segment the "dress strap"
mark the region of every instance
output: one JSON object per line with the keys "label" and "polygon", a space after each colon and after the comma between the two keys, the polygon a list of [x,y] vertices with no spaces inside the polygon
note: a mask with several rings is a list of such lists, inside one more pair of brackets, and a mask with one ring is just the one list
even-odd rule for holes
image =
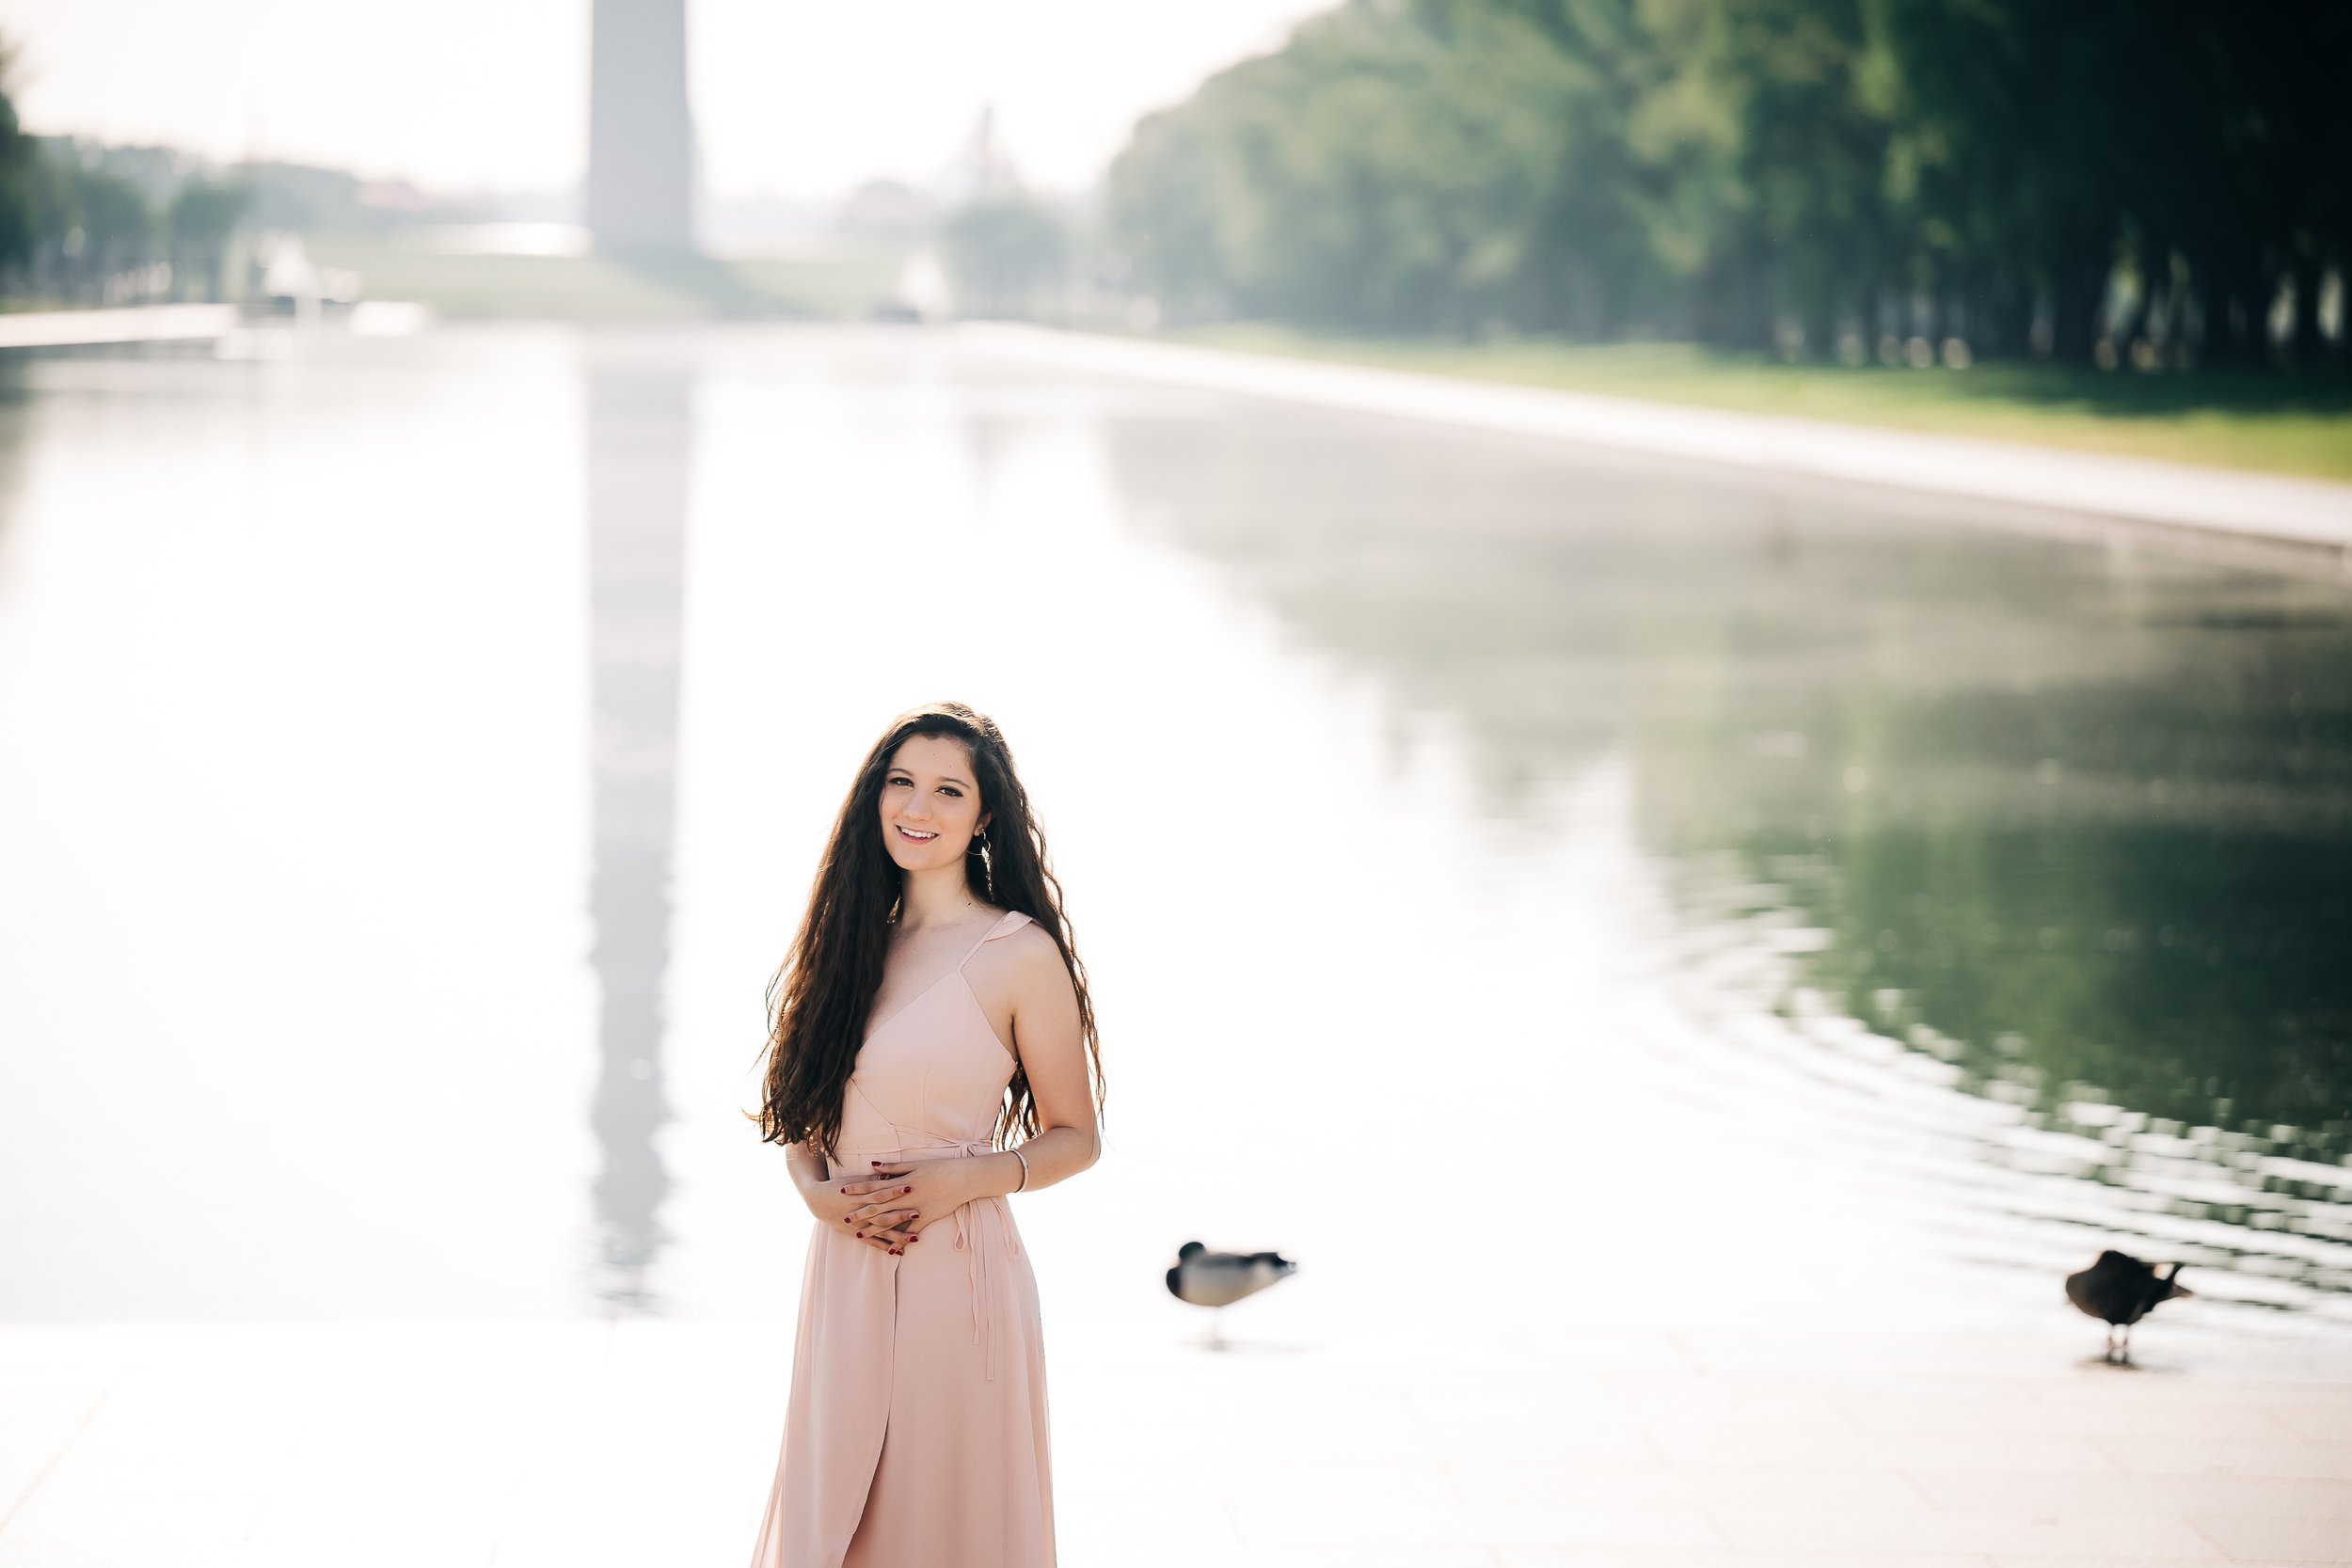
{"label": "dress strap", "polygon": [[975,956],[982,945],[998,935],[1016,927],[1010,922],[1025,921],[1031,918],[1018,911],[1007,911],[973,945],[959,962],[957,967],[959,971]]}

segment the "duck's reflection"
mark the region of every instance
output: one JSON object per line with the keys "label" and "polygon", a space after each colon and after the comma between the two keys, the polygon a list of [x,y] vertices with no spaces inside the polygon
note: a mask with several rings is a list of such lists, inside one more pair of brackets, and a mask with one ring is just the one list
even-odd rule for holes
{"label": "duck's reflection", "polygon": [[589,902],[593,931],[592,963],[600,990],[600,1073],[592,1118],[604,1156],[595,1191],[600,1257],[594,1289],[611,1311],[653,1312],[660,1306],[648,1275],[666,1236],[659,1216],[670,1182],[652,1140],[665,1115],[660,1060],[663,1022],[661,988],[668,959],[681,630],[684,522],[691,434],[691,383],[681,368],[641,364],[592,368],[589,375],[587,494],[589,538],[593,864]]}

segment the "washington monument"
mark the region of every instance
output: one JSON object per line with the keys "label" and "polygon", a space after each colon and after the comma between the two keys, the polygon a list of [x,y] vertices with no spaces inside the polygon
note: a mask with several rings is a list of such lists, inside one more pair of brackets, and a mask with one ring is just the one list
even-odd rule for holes
{"label": "washington monument", "polygon": [[597,249],[610,253],[684,253],[694,249],[695,149],[687,82],[685,0],[593,0],[589,161],[586,192],[586,222]]}

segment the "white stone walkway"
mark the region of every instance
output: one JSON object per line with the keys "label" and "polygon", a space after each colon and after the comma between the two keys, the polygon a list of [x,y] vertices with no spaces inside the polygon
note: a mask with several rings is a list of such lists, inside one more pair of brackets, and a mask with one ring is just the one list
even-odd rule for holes
{"label": "white stone walkway", "polygon": [[[2098,1366],[2095,1325],[2056,1323],[2048,1335],[1812,1336],[1593,1333],[1546,1341],[1494,1323],[1446,1352],[1401,1350],[1393,1332],[1244,1337],[1211,1353],[1181,1312],[1158,1326],[1047,1323],[1063,1568],[2033,1568],[2352,1562],[2352,1354],[2325,1341],[2256,1346],[2143,1329],[2141,1370]],[[782,1430],[790,1324],[634,1322],[628,1323],[0,1326],[0,1568],[362,1568],[742,1564]]]}
{"label": "white stone walkway", "polygon": [[[227,357],[253,357],[259,341],[274,344],[263,353],[284,352],[277,343],[301,329],[317,325],[317,317],[258,315],[249,319],[237,305],[210,303],[168,304],[46,311],[0,312],[0,350],[45,349],[170,342],[214,342]],[[362,301],[331,318],[342,331],[358,337],[400,337],[420,331],[432,321],[432,311],[419,303],[396,301]]]}
{"label": "white stone walkway", "polygon": [[994,323],[969,323],[954,328],[975,349],[1026,363],[1556,439],[1663,459],[1707,464],[2343,548],[2352,566],[2352,484],[2029,446],[1705,408]]}
{"label": "white stone walkway", "polygon": [[187,303],[89,309],[0,312],[0,349],[13,349],[219,339],[238,329],[242,314],[235,305]]}

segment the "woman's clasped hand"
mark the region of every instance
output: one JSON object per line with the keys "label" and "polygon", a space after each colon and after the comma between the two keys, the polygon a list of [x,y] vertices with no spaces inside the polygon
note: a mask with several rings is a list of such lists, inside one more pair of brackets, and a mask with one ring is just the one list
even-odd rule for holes
{"label": "woman's clasped hand", "polygon": [[817,1216],[830,1227],[842,1227],[854,1238],[895,1255],[918,1239],[925,1227],[971,1199],[949,1172],[930,1168],[962,1164],[955,1159],[876,1164],[871,1178],[829,1183]]}

